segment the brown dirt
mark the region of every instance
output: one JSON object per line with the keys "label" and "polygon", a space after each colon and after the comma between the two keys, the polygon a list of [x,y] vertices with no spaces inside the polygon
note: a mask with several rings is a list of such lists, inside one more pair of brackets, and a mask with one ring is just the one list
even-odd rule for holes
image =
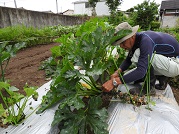
{"label": "brown dirt", "polygon": [[179,105],[179,89],[177,88],[172,87],[172,90],[174,94],[176,100]]}
{"label": "brown dirt", "polygon": [[[45,71],[43,70],[39,70],[39,68],[42,62],[43,61],[52,55],[51,54],[50,48],[54,46],[59,45],[58,43],[50,43],[52,44],[43,45],[39,45],[29,48],[24,49],[18,52],[15,57],[11,59],[7,68],[6,75],[5,75],[7,80],[8,78],[11,82],[11,85],[15,86],[20,89],[20,92],[23,93],[23,90],[22,90],[26,82],[30,86],[37,86],[39,87],[48,82],[45,77]],[[176,100],[178,103],[179,105],[179,89],[175,88],[172,87],[173,92]]]}
{"label": "brown dirt", "polygon": [[45,77],[45,71],[43,70],[39,70],[39,68],[42,62],[43,61],[51,56],[51,53],[50,48],[56,45],[60,45],[57,43],[50,43],[52,44],[43,45],[39,45],[28,48],[26,48],[18,52],[15,57],[11,58],[9,63],[7,69],[5,76],[6,80],[10,80],[10,84],[20,89],[20,92],[23,93],[23,88],[26,83],[30,86],[37,86],[39,87],[48,82]]}

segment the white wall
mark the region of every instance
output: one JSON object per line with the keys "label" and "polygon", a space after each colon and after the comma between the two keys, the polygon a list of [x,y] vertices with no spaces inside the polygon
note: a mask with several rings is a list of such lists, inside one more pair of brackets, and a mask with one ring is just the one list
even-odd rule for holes
{"label": "white wall", "polygon": [[74,5],[74,14],[79,15],[77,14],[82,14],[82,15],[86,14],[90,16],[91,16],[91,10],[86,9],[85,7],[85,3],[78,3]]}
{"label": "white wall", "polygon": [[172,28],[170,27],[175,27],[176,25],[176,20],[179,19],[179,16],[163,16],[163,18],[161,26],[162,28],[167,27]]}
{"label": "white wall", "polygon": [[74,13],[74,11],[72,10],[67,10],[67,11],[62,14],[65,15],[73,15]]}
{"label": "white wall", "polygon": [[96,12],[98,16],[109,15],[110,15],[108,6],[104,3],[106,2],[98,2],[96,6]]}
{"label": "white wall", "polygon": [[[85,3],[81,3],[83,2],[79,3],[74,3],[74,14],[77,14],[75,15],[80,14],[82,15],[87,14],[89,16],[93,15],[92,14],[92,8],[85,8]],[[105,1],[101,2],[98,2],[96,6],[96,10],[97,16],[108,15],[110,15],[108,6],[105,4]]]}

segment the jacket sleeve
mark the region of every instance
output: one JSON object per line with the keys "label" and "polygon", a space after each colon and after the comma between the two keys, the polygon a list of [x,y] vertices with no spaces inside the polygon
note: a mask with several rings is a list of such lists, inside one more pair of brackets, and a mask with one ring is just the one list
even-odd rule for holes
{"label": "jacket sleeve", "polygon": [[[143,38],[145,39],[141,40],[141,43],[139,49],[140,49],[140,53],[137,65],[137,68],[131,72],[126,74],[126,75],[123,76],[124,82],[127,83],[133,82],[137,80],[141,79],[146,75],[148,67],[148,62],[150,59],[153,52],[153,46],[154,46],[152,41],[151,41],[147,38]],[[124,67],[124,66],[125,65],[121,66]]]}

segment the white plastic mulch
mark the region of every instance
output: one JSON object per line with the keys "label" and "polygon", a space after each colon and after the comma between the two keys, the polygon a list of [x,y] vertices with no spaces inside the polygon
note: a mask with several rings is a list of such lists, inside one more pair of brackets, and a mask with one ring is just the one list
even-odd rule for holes
{"label": "white plastic mulch", "polygon": [[[110,104],[110,108],[108,110],[109,114],[108,125],[109,134],[179,134],[179,107],[175,99],[172,91],[170,86],[168,85],[164,91],[161,91],[157,90],[157,95],[154,96],[156,97],[151,97],[151,100],[155,102],[155,107],[154,105],[150,105],[151,111],[147,109],[146,110],[146,105],[143,105],[139,107],[135,107],[131,104],[123,104],[118,102],[114,102]],[[124,86],[120,87],[121,91],[125,92]]]}
{"label": "white plastic mulch", "polygon": [[[139,107],[135,107],[131,104],[124,104],[117,101],[111,103],[109,109],[108,108],[109,117],[107,122],[108,126],[109,134],[179,134],[179,107],[174,97],[170,86],[168,85],[165,91],[157,91],[157,95],[150,99],[155,102],[155,106],[150,105],[152,111],[148,110],[145,105]],[[5,129],[0,127],[0,134],[58,134],[59,130],[56,128],[51,128],[51,122],[52,124],[54,114],[58,106],[56,106],[47,110],[42,114],[35,114],[35,112],[29,117],[23,121],[24,122],[16,126],[10,126]],[[31,102],[33,103],[28,107],[38,108],[41,102],[42,96],[46,94],[50,87],[51,80],[38,89],[39,96],[38,101],[29,100],[29,104]],[[33,111],[27,110],[30,108],[27,108],[25,113],[28,115]],[[119,87],[122,89],[125,87]]]}
{"label": "white plastic mulch", "polygon": [[[36,114],[34,110],[34,113],[26,119],[20,124],[17,126],[8,126],[8,128],[4,129],[5,128],[0,128],[0,134],[53,134],[58,133],[58,130],[54,128],[52,132],[51,126],[51,122],[52,124],[54,114],[56,110],[56,107],[53,107],[53,108],[46,110],[44,113],[40,114]],[[28,106],[25,110],[26,115],[28,115],[33,111],[28,109],[30,108],[28,107],[33,107],[33,109],[34,109],[38,108],[41,103],[42,98],[43,94],[44,96],[50,88],[50,85],[51,81],[49,81],[38,89],[37,90],[39,94],[38,101],[34,101],[33,99],[29,100],[27,104],[29,103],[33,103],[32,104]]]}

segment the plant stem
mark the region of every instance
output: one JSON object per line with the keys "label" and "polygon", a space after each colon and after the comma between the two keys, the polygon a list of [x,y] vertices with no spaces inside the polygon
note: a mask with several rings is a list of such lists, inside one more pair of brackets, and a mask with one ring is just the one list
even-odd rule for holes
{"label": "plant stem", "polygon": [[1,91],[0,90],[0,95],[3,101],[6,106],[7,109],[8,107],[7,102],[5,100],[3,95]]}
{"label": "plant stem", "polygon": [[[147,102],[151,101],[150,100],[149,90],[150,88],[150,68],[151,64],[150,63],[150,58],[148,54],[148,75],[146,76],[147,78],[147,83],[146,81],[147,87]],[[149,102],[147,105],[148,110],[150,106],[149,107]]]}
{"label": "plant stem", "polygon": [[[132,104],[136,104],[135,103],[132,98],[132,95],[131,95],[127,86],[124,80],[120,71],[118,71],[118,73],[120,77],[121,78],[124,85],[127,91],[127,92],[129,95],[132,102]],[[118,67],[113,57],[113,61],[115,65],[117,70],[118,70]]]}
{"label": "plant stem", "polygon": [[8,58],[6,65],[4,68],[4,73],[10,60],[10,58]]}
{"label": "plant stem", "polygon": [[91,89],[92,90],[96,92],[100,93],[101,91],[97,89],[96,88],[91,81],[87,80],[86,78],[82,77],[82,80],[85,82],[89,85],[90,85]]}
{"label": "plant stem", "polygon": [[26,104],[28,100],[28,98],[24,98],[24,102],[23,102],[22,106],[20,106],[18,111],[17,120],[19,123],[19,119],[20,120],[22,115],[25,115],[23,112],[25,108]]}
{"label": "plant stem", "polygon": [[2,81],[5,82],[4,74],[3,65],[1,63],[1,71],[2,77]]}
{"label": "plant stem", "polygon": [[149,103],[151,100],[150,101],[150,96],[149,91],[151,90],[150,87],[151,89],[150,82],[150,70],[152,63],[153,60],[156,52],[155,51],[153,55],[152,56],[151,61],[150,58],[149,54],[148,56],[148,69],[146,77],[144,81],[144,83],[142,87],[142,90],[140,91],[142,91],[146,80],[147,88],[147,100],[148,104],[147,105],[147,109],[150,109]]}
{"label": "plant stem", "polygon": [[93,77],[91,76],[89,76],[89,78],[92,84],[95,88],[97,88]]}

